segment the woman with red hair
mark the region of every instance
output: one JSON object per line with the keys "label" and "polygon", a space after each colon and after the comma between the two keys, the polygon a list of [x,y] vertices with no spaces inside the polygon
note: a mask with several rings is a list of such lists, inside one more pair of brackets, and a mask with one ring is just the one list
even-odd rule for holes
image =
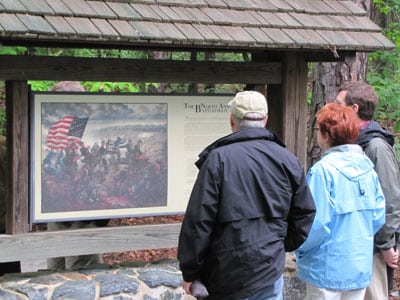
{"label": "woman with red hair", "polygon": [[377,175],[374,170],[374,165],[364,153],[361,147],[355,143],[359,135],[359,128],[356,114],[351,108],[330,102],[317,112],[317,141],[324,152],[320,160],[308,171],[307,180],[316,205],[316,215],[309,236],[303,244],[296,252],[298,268],[298,277],[307,283],[307,300],[335,299],[340,300],[362,300],[371,279],[373,258],[373,247],[374,235],[385,222],[385,201]]}

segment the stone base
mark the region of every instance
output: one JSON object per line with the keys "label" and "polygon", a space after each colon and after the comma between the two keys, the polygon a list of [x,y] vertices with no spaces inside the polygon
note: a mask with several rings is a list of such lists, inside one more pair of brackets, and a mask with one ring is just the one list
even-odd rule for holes
{"label": "stone base", "polygon": [[[71,272],[52,272],[45,270],[29,273],[7,274],[0,278],[0,300],[17,300],[21,299],[43,300],[47,299],[90,300],[135,300],[139,299],[148,300],[193,300],[194,298],[185,294],[181,285],[182,279],[181,273],[178,268],[178,264],[175,260],[148,264],[144,263],[133,263],[116,266],[99,265],[92,268]],[[285,283],[284,293],[286,300],[300,300],[305,298],[305,285],[294,276],[293,265],[289,263],[284,275]]]}

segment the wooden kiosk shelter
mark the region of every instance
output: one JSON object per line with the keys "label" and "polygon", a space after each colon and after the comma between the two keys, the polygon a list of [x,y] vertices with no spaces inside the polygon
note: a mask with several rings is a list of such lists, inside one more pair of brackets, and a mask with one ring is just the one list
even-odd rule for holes
{"label": "wooden kiosk shelter", "polygon": [[2,46],[46,47],[55,48],[95,48],[163,51],[234,52],[244,52],[250,54],[251,62],[212,61],[148,60],[38,56],[0,55],[0,80],[6,80],[7,139],[8,168],[6,234],[0,235],[0,262],[95,253],[171,247],[176,247],[180,224],[84,229],[72,231],[29,233],[28,221],[29,179],[29,91],[28,80],[55,80],[202,83],[237,83],[254,85],[266,89],[270,110],[269,127],[277,131],[288,147],[304,162],[306,157],[306,110],[308,61],[342,61],[354,58],[356,52],[367,52],[393,49],[394,45],[381,34],[381,29],[370,20],[365,11],[349,0],[34,0],[0,0],[0,42]]}

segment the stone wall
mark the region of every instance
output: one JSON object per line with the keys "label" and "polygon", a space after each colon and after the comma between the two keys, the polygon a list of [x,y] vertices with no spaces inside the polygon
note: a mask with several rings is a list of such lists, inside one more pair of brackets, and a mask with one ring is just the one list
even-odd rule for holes
{"label": "stone wall", "polygon": [[[182,277],[176,260],[146,264],[142,263],[128,264],[113,266],[102,265],[91,268],[73,272],[52,272],[44,270],[30,273],[8,274],[0,278],[0,299],[5,300],[62,300],[130,300],[193,300],[194,298],[184,294],[181,284]],[[295,275],[295,266],[291,255],[288,255],[285,273],[285,300],[299,300],[304,299],[305,288],[303,283],[299,282]]]}

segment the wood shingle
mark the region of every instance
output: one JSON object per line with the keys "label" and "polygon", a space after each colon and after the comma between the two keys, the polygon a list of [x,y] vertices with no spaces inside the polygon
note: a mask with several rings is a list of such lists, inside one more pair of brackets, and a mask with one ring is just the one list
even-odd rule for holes
{"label": "wood shingle", "polygon": [[55,13],[47,3],[46,0],[38,0],[34,1],[26,0],[19,0],[23,6],[33,14],[43,14],[41,13],[50,14],[50,15]]}
{"label": "wood shingle", "polygon": [[121,38],[132,39],[139,39],[140,37],[137,30],[134,26],[131,25],[131,22],[124,20],[112,20],[108,22],[112,23],[111,24],[116,30]]}
{"label": "wood shingle", "polygon": [[193,27],[199,32],[200,32],[204,39],[203,41],[207,43],[215,43],[219,41],[219,39],[218,35],[214,33],[215,32],[211,30],[208,25],[194,24]]}
{"label": "wood shingle", "polygon": [[117,18],[117,15],[112,11],[110,7],[105,4],[104,2],[96,1],[88,1],[88,3],[90,6],[94,11],[96,15],[96,17],[105,19],[109,18],[114,19],[112,18]]}
{"label": "wood shingle", "polygon": [[176,21],[180,23],[192,23],[193,19],[192,15],[183,7],[179,6],[175,7],[171,7],[171,8],[176,15],[179,16],[177,20]]}
{"label": "wood shingle", "polygon": [[352,1],[342,1],[341,4],[351,11],[351,13],[355,15],[357,14],[364,15],[366,14],[365,10]]}
{"label": "wood shingle", "polygon": [[207,4],[205,0],[189,0],[188,2],[192,5],[201,7],[202,6],[206,6]]}
{"label": "wood shingle", "polygon": [[24,34],[28,32],[28,29],[20,20],[15,14],[6,14],[2,13],[4,14],[0,14],[0,24],[2,28],[3,32],[3,35],[7,35],[11,34],[20,33]]}
{"label": "wood shingle", "polygon": [[[59,0],[55,0],[51,1],[47,1],[48,4],[53,10],[57,16],[72,16],[73,12],[69,9],[67,5],[65,5],[63,1]],[[3,0],[0,0],[1,1]]]}
{"label": "wood shingle", "polygon": [[46,19],[52,27],[56,30],[58,34],[63,35],[63,34],[68,35],[72,35],[76,33],[75,31],[65,19],[61,16],[47,16]]}
{"label": "wood shingle", "polygon": [[304,30],[299,30],[298,33],[303,36],[307,40],[306,44],[308,44],[310,48],[313,48],[316,49],[321,47],[319,46],[328,42],[324,37],[314,30],[310,29],[306,29]]}
{"label": "wood shingle", "polygon": [[158,23],[149,22],[145,22],[133,21],[132,24],[137,30],[140,37],[151,40],[164,38],[164,33],[159,26],[155,25]]}
{"label": "wood shingle", "polygon": [[17,16],[25,26],[27,28],[33,33],[38,33],[45,34],[54,35],[57,33],[56,32],[53,28],[47,21],[47,20],[40,16],[31,15],[23,14],[17,14]]}
{"label": "wood shingle", "polygon": [[206,15],[200,8],[194,7],[190,8],[189,7],[185,8],[181,8],[184,9],[186,13],[192,17],[192,22],[195,23],[199,24],[200,23],[208,23],[210,24],[212,22],[209,16]]}
{"label": "wood shingle", "polygon": [[332,11],[337,13],[340,14],[348,14],[349,12],[349,8],[348,10],[349,5],[341,4],[345,2],[343,1],[326,1],[325,3],[330,7]]}
{"label": "wood shingle", "polygon": [[117,34],[116,30],[112,27],[110,23],[103,19],[92,19],[93,24],[94,24],[99,31],[100,31],[102,36],[107,37],[115,37]]}
{"label": "wood shingle", "polygon": [[189,24],[182,24],[179,26],[179,30],[185,35],[186,39],[194,41],[200,41],[204,40],[204,38],[199,31],[194,28],[193,25]]}
{"label": "wood shingle", "polygon": [[246,28],[246,31],[257,41],[262,44],[270,45],[274,43],[274,41],[260,28],[252,27],[248,27],[250,28]]}
{"label": "wood shingle", "polygon": [[266,28],[262,28],[265,33],[273,40],[274,44],[275,47],[279,47],[286,48],[292,47],[294,44],[294,40],[292,39],[284,33],[281,29],[275,28],[271,28],[267,30]]}
{"label": "wood shingle", "polygon": [[0,3],[2,7],[2,12],[8,12],[12,13],[13,12],[25,12],[26,10],[26,9],[22,3],[18,0],[0,0]]}
{"label": "wood shingle", "polygon": [[113,11],[117,14],[118,18],[131,20],[133,19],[138,20],[142,18],[140,14],[128,3],[109,2],[108,4]]}
{"label": "wood shingle", "polygon": [[144,18],[150,21],[160,21],[161,19],[159,15],[153,10],[151,5],[150,5],[139,4],[135,5],[135,10]]}
{"label": "wood shingle", "polygon": [[286,13],[276,13],[275,15],[283,21],[289,27],[294,28],[298,28],[302,27],[300,23],[289,13],[285,12]]}
{"label": "wood shingle", "polygon": [[289,11],[294,8],[288,3],[290,3],[289,1],[273,0],[269,0],[270,3],[275,6],[278,10],[279,11],[283,10],[285,11]]}
{"label": "wood shingle", "polygon": [[260,15],[261,15],[264,21],[263,24],[269,24],[269,26],[276,28],[288,27],[288,24],[275,13],[271,12],[268,12],[262,11],[257,13]]}
{"label": "wood shingle", "polygon": [[258,9],[262,9],[272,11],[278,11],[277,7],[268,1],[262,0],[253,0],[253,1],[256,5]]}
{"label": "wood shingle", "polygon": [[225,10],[223,10],[215,8],[202,8],[201,10],[208,16],[209,16],[212,21],[215,25],[223,25],[232,24],[232,20],[231,20],[224,14]]}
{"label": "wood shingle", "polygon": [[[96,13],[93,9],[89,4],[88,1],[82,0],[71,0],[67,1],[64,1],[65,5],[72,11],[74,16],[79,17],[95,17]],[[48,0],[47,0],[47,1],[51,2]]]}
{"label": "wood shingle", "polygon": [[144,45],[170,48],[172,46],[194,48],[199,46],[211,49],[238,48],[247,50],[265,48],[321,49],[328,51],[333,48],[340,50],[369,51],[393,49],[394,45],[381,34],[381,29],[369,19],[365,11],[350,0],[176,0],[48,0],[31,1],[27,0],[0,0],[0,35],[3,46],[17,39],[22,45],[25,39],[31,43],[34,37],[38,43],[55,43],[60,46],[64,43],[89,46],[98,40],[110,47]]}
{"label": "wood shingle", "polygon": [[245,10],[249,8],[257,8],[257,5],[251,0],[229,0],[231,1],[226,1],[228,5],[228,7],[234,9]]}
{"label": "wood shingle", "polygon": [[66,20],[76,32],[78,35],[87,36],[99,36],[101,33],[97,28],[91,21],[91,20],[87,18],[77,17],[65,17]]}

